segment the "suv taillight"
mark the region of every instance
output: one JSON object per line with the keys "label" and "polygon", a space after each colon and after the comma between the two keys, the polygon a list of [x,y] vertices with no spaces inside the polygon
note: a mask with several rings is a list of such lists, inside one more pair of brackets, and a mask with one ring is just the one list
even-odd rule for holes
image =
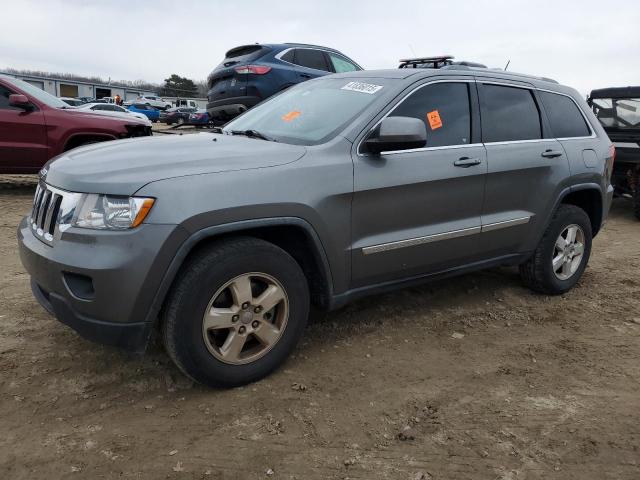
{"label": "suv taillight", "polygon": [[247,65],[245,66],[239,66],[234,68],[235,72],[239,74],[255,74],[262,75],[268,73],[272,68],[268,66],[254,65]]}

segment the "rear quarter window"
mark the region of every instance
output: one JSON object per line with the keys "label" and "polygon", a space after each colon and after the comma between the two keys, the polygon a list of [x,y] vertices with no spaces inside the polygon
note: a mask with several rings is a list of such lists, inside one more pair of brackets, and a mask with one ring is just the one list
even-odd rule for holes
{"label": "rear quarter window", "polygon": [[317,70],[330,71],[330,69],[327,63],[325,55],[323,51],[312,49],[300,48],[295,50],[295,59],[294,63],[301,66]]}
{"label": "rear quarter window", "polygon": [[589,136],[591,133],[583,116],[578,107],[572,99],[566,96],[549,92],[539,92],[554,137],[559,138],[582,137]]}

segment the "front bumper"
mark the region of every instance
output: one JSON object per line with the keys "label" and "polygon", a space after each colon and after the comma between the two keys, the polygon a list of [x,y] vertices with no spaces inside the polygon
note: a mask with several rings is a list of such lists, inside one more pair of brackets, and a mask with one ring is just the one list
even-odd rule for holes
{"label": "front bumper", "polygon": [[152,331],[152,324],[148,322],[128,323],[124,324],[97,320],[78,313],[64,296],[44,290],[32,277],[31,282],[32,292],[35,298],[46,311],[57,318],[60,322],[74,329],[79,335],[88,340],[101,344],[114,346],[128,350],[137,351],[143,351],[146,347]]}
{"label": "front bumper", "polygon": [[96,342],[137,351],[145,350],[156,319],[150,315],[161,281],[175,252],[185,237],[180,228],[173,225],[160,225],[144,224],[136,229],[116,232],[70,228],[51,246],[44,243],[33,234],[27,218],[23,218],[18,229],[19,254],[23,265],[31,277],[32,290],[39,303],[60,321],[76,330],[81,336]]}

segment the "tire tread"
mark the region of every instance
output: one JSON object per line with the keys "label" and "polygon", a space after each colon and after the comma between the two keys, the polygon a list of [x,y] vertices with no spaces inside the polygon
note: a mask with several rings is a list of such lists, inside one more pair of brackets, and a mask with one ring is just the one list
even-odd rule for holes
{"label": "tire tread", "polygon": [[167,354],[179,369],[193,381],[215,387],[234,386],[245,382],[235,382],[231,384],[227,382],[219,382],[207,377],[203,374],[193,374],[201,370],[194,362],[194,358],[180,353],[181,329],[181,321],[180,308],[188,294],[198,285],[200,280],[208,269],[228,258],[240,258],[248,252],[259,250],[267,254],[272,253],[285,254],[292,262],[296,262],[287,252],[268,242],[254,237],[233,237],[233,238],[217,240],[200,249],[189,257],[178,273],[165,303],[165,308],[162,315],[161,330],[162,340]]}
{"label": "tire tread", "polygon": [[555,236],[555,225],[559,222],[562,217],[569,216],[573,217],[578,216],[588,217],[585,211],[577,206],[569,204],[561,204],[556,210],[543,235],[536,249],[533,254],[529,259],[519,266],[520,275],[525,286],[536,292],[548,295],[553,295],[561,293],[554,288],[545,278],[545,263],[544,259],[545,249],[551,236]]}

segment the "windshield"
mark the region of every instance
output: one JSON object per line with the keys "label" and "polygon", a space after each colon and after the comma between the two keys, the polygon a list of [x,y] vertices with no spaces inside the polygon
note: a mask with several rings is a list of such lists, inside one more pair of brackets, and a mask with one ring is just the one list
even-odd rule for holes
{"label": "windshield", "polygon": [[334,136],[382,94],[386,85],[391,85],[392,79],[365,79],[368,83],[356,82],[343,78],[325,78],[303,83],[293,87],[248,111],[225,126],[223,132],[254,130],[265,136],[280,142],[302,145],[312,145],[324,143]]}
{"label": "windshield", "polygon": [[39,88],[19,79],[3,77],[7,81],[25,92],[26,94],[31,96],[50,107],[55,108],[69,108],[69,105],[63,101]]}
{"label": "windshield", "polygon": [[592,109],[603,127],[629,129],[640,129],[640,98],[597,98],[592,100]]}

